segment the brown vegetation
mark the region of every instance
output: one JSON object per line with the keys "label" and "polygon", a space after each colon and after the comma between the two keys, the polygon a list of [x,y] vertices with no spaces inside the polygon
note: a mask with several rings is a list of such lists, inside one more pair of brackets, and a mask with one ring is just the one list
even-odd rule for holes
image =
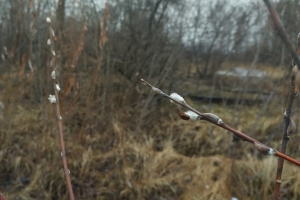
{"label": "brown vegetation", "polygon": [[[57,81],[61,84],[60,103],[67,160],[75,199],[155,199],[164,200],[187,199],[229,199],[234,196],[240,199],[270,199],[273,195],[276,166],[276,159],[258,154],[254,147],[229,135],[223,130],[204,121],[190,122],[180,120],[176,112],[176,106],[149,92],[139,81],[141,76],[170,94],[174,90],[183,95],[188,103],[201,111],[215,113],[225,122],[275,149],[281,147],[282,117],[286,100],[290,59],[270,29],[260,3],[248,4],[252,9],[241,9],[236,5],[227,4],[220,0],[207,5],[202,1],[184,4],[176,0],[123,0],[110,2],[107,23],[102,23],[105,10],[94,2],[76,1],[69,2],[62,0],[56,11],[48,1],[32,1],[28,3],[16,1],[0,1],[2,13],[0,40],[1,53],[0,74],[0,190],[7,199],[68,199],[68,192],[61,158],[55,108],[47,100],[49,94],[53,93],[51,59],[47,42],[49,36],[46,17],[50,17],[55,27]],[[225,88],[215,75],[216,71],[237,67],[261,70],[267,73],[276,72],[264,80],[262,89],[254,82],[256,89],[254,93],[247,86],[248,77],[241,81],[231,80],[235,88]],[[287,163],[283,171],[281,189],[283,197],[289,199],[300,199],[299,187],[298,167]],[[299,134],[292,137],[287,150],[290,157],[299,158]],[[210,92],[210,98],[204,100],[194,99],[191,94],[199,94],[205,90]],[[257,95],[260,101],[245,102],[252,94]],[[217,91],[221,101],[213,102],[213,91]],[[225,97],[226,92],[236,97],[229,103]],[[278,1],[278,10],[286,9],[284,1]],[[300,121],[293,112],[292,116],[297,126]],[[294,36],[293,27],[288,26],[288,32]],[[299,103],[295,102],[295,111],[299,110]],[[192,9],[196,9],[193,17],[189,15]],[[248,40],[252,33],[256,36]],[[258,22],[263,22],[257,27]]]}

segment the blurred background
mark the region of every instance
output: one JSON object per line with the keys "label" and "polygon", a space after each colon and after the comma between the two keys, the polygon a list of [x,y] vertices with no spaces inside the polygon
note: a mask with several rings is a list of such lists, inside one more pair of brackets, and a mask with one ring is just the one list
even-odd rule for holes
{"label": "blurred background", "polygon": [[[214,0],[111,0],[107,2],[108,9],[105,13],[105,1],[95,0],[78,1],[74,0],[0,0],[0,77],[0,191],[9,199],[69,199],[60,154],[59,138],[54,105],[49,103],[48,96],[54,93],[50,65],[51,57],[50,48],[47,44],[49,33],[46,17],[50,17],[55,34],[55,49],[57,57],[58,79],[61,87],[60,100],[68,165],[71,173],[73,188],[76,199],[128,200],[133,199],[157,200],[232,199],[268,199],[272,197],[278,158],[263,156],[255,151],[252,145],[234,138],[232,134],[204,121],[191,122],[181,120],[177,115],[178,107],[154,93],[139,81],[142,78],[169,94],[175,92],[183,96],[187,102],[201,112],[211,112],[221,117],[224,122],[276,149],[280,149],[283,127],[283,114],[286,107],[292,61],[284,46],[272,28],[272,24],[263,1],[255,0],[232,1]],[[300,0],[278,0],[273,3],[296,49],[300,17]],[[284,167],[282,186],[283,199],[300,199],[300,174],[297,166],[287,163]],[[299,135],[295,134],[288,145],[287,154],[300,160]],[[298,126],[299,100],[295,100],[292,118]]]}

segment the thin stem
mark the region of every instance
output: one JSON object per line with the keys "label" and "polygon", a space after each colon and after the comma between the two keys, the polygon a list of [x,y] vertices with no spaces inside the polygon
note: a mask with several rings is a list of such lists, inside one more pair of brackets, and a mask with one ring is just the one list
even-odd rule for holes
{"label": "thin stem", "polygon": [[61,155],[63,163],[64,171],[67,182],[68,191],[69,191],[70,200],[74,200],[74,196],[71,182],[70,175],[70,171],[68,168],[67,164],[65,148],[63,134],[62,125],[62,121],[60,113],[59,100],[58,92],[56,89],[56,84],[54,81],[54,88],[56,100],[56,110],[57,120],[59,132],[60,137]]}
{"label": "thin stem", "polygon": [[50,40],[50,44],[52,57],[51,62],[51,67],[53,67],[53,72],[52,70],[51,76],[53,80],[53,86],[56,100],[55,105],[56,103],[56,116],[59,132],[60,139],[61,153],[66,181],[67,181],[67,186],[69,194],[70,200],[75,200],[74,196],[70,177],[70,171],[68,168],[67,164],[65,148],[63,134],[62,123],[62,119],[60,109],[59,100],[58,89],[59,85],[57,81],[56,80],[57,69],[56,60],[56,54],[54,48],[54,44],[55,40],[54,31],[51,26],[50,23],[51,23],[49,20],[48,25],[49,23]]}
{"label": "thin stem", "polygon": [[[216,121],[211,118],[206,114],[198,111],[186,103],[185,103],[178,101],[170,96],[166,94],[159,89],[153,86],[147,82],[145,80],[141,79],[142,82],[150,87],[151,87],[152,90],[158,94],[162,95],[162,96],[171,100],[177,104],[178,104],[199,115],[199,119],[207,121],[222,128],[227,130],[234,134],[234,135],[247,142],[254,144],[260,144],[262,145],[269,150],[273,150],[273,153],[268,155],[273,155],[288,161],[296,165],[300,166],[300,161],[299,161],[284,154],[280,152],[275,150],[268,146],[262,143],[243,133],[233,128],[226,124],[222,121],[222,123],[216,123]],[[218,117],[215,115],[214,115],[214,116]]]}
{"label": "thin stem", "polygon": [[[288,127],[290,123],[290,118],[292,106],[293,102],[295,98],[296,97],[294,93],[295,89],[295,76],[291,76],[291,83],[289,93],[289,97],[288,106],[284,114],[284,129],[283,133],[281,149],[280,152],[283,154],[287,153],[286,152],[286,148],[289,140],[289,136],[287,134]],[[284,163],[284,159],[280,158],[279,157],[278,161],[276,178],[274,192],[274,200],[280,199],[280,193],[281,179]]]}
{"label": "thin stem", "polygon": [[293,48],[292,44],[286,31],[281,22],[280,18],[277,13],[274,9],[272,5],[269,0],[263,0],[265,3],[268,9],[272,19],[274,23],[274,26],[275,30],[280,38],[281,38],[289,52],[295,63],[296,63],[298,67],[298,69],[300,65],[300,61],[297,54]]}
{"label": "thin stem", "polygon": [[[274,24],[274,28],[280,38],[281,38],[293,59],[297,66],[299,71],[300,61],[297,54],[294,49],[290,41],[286,31],[282,24],[280,18],[275,10],[272,6],[269,0],[264,0],[265,3],[268,8],[269,11]],[[292,107],[293,102],[298,92],[298,89],[295,83],[295,80],[296,72],[293,70],[291,77],[291,84],[290,84],[288,105],[285,111],[284,116],[284,127],[282,139],[281,149],[279,153],[285,154],[286,152],[287,145],[289,140],[289,136],[287,134],[288,127],[290,123],[290,118]],[[278,159],[277,171],[274,191],[274,195],[273,199],[276,200],[280,199],[280,194],[281,180],[284,163],[284,158],[279,157],[281,158]],[[299,35],[298,37],[298,54],[299,52]]]}

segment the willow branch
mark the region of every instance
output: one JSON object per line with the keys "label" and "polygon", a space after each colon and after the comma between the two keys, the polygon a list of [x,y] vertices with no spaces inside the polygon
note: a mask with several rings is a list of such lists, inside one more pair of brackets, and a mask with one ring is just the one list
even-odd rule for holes
{"label": "willow branch", "polygon": [[[297,66],[295,66],[292,72],[291,77],[291,84],[290,84],[288,105],[285,111],[284,116],[284,128],[283,132],[281,148],[280,152],[284,154],[286,153],[287,144],[288,144],[290,137],[288,130],[290,124],[295,123],[290,118],[291,114],[292,106],[294,100],[298,93],[297,88],[295,81],[296,74],[298,70]],[[275,183],[274,194],[274,200],[280,199],[280,193],[281,179],[284,163],[284,159],[280,158],[278,159],[277,170],[276,179]]]}
{"label": "willow branch", "polygon": [[[198,111],[189,105],[183,100],[179,101],[178,98],[175,98],[168,95],[159,89],[153,86],[144,80],[142,78],[141,81],[152,89],[155,93],[159,94],[164,97],[167,98],[173,102],[180,105],[185,108],[191,111],[197,115],[199,120],[204,120],[209,122],[226,130],[227,130],[232,133],[237,137],[247,142],[254,144],[255,148],[260,152],[263,154],[268,155],[273,155],[288,161],[296,165],[300,166],[300,161],[299,161],[280,152],[260,142],[249,136],[244,133],[237,130],[224,123],[223,120],[216,115],[211,113],[202,113]],[[191,117],[179,111],[179,116],[183,119],[188,119],[188,117]]]}
{"label": "willow branch", "polygon": [[60,109],[59,101],[59,97],[58,93],[60,90],[59,84],[56,79],[57,70],[56,57],[55,48],[54,50],[55,36],[54,31],[51,26],[51,22],[50,18],[47,18],[47,21],[50,34],[50,38],[48,41],[49,46],[50,44],[52,57],[50,65],[53,69],[51,73],[51,77],[53,80],[54,95],[49,95],[49,99],[51,103],[55,104],[56,108],[56,116],[58,127],[60,140],[61,154],[65,176],[67,182],[67,186],[70,200],[74,200],[74,196],[70,177],[70,170],[68,169],[66,155],[64,141],[63,135],[62,120]]}
{"label": "willow branch", "polygon": [[[273,28],[278,35],[284,43],[289,52],[293,59],[293,60],[296,64],[296,65],[293,70],[291,76],[291,84],[290,84],[288,105],[285,111],[284,116],[284,127],[282,139],[282,143],[280,152],[285,155],[287,145],[289,140],[288,129],[289,126],[291,122],[290,115],[291,115],[292,105],[294,100],[298,93],[298,89],[295,83],[295,78],[298,72],[300,64],[300,61],[296,52],[293,47],[286,31],[277,13],[271,4],[269,0],[264,0],[265,3],[270,13],[271,17],[273,21]],[[282,173],[284,164],[284,159],[279,157],[278,161],[276,178],[274,191],[274,195],[273,199],[276,200],[280,199],[280,190]],[[298,55],[300,51],[299,47],[300,43],[299,36],[298,34]]]}
{"label": "willow branch", "polygon": [[294,49],[287,33],[277,13],[274,9],[272,5],[269,0],[263,0],[265,3],[269,11],[271,17],[273,21],[274,25],[273,27],[275,31],[284,43],[294,61],[298,67],[299,69],[300,63],[300,59],[299,59],[297,54]]}

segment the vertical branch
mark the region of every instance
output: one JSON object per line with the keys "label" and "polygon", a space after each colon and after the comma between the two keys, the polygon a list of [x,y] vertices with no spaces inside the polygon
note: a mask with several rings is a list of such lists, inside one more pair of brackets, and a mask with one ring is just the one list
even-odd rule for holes
{"label": "vertical branch", "polygon": [[[286,148],[289,141],[290,136],[288,134],[289,125],[293,123],[292,122],[290,118],[292,107],[293,102],[295,98],[298,94],[298,87],[297,87],[295,79],[298,72],[298,67],[295,65],[292,71],[291,76],[291,82],[289,90],[289,96],[288,105],[285,111],[284,116],[284,130],[283,132],[282,143],[280,152],[284,154],[286,153]],[[274,191],[274,200],[280,199],[280,193],[281,179],[283,168],[284,162],[285,161],[281,158],[278,159],[277,172]],[[300,39],[299,34],[298,37],[298,52],[300,51],[300,47],[299,45]]]}
{"label": "vertical branch", "polygon": [[[273,22],[272,26],[275,31],[278,35],[281,38],[293,59],[296,64],[293,69],[291,75],[291,82],[289,90],[288,103],[287,107],[284,114],[284,127],[282,141],[281,149],[281,153],[285,154],[287,145],[289,140],[288,130],[290,125],[291,123],[292,125],[292,121],[290,118],[292,107],[293,102],[295,98],[298,94],[298,88],[295,82],[296,77],[299,69],[300,63],[298,56],[293,47],[290,41],[286,31],[282,24],[282,23],[277,13],[274,9],[269,1],[270,0],[264,0],[265,3],[270,13]],[[284,159],[280,158],[278,158],[278,162],[276,179],[274,191],[274,198],[272,199],[276,200],[280,199],[280,192],[281,180],[284,162]],[[298,55],[300,51],[299,44],[300,46],[300,38],[298,34]]]}
{"label": "vertical branch", "polygon": [[293,47],[286,31],[281,22],[280,18],[277,13],[274,9],[269,0],[263,0],[265,3],[269,11],[269,12],[274,24],[273,28],[278,35],[284,43],[294,61],[298,67],[298,69],[300,65],[300,61],[297,55],[297,54],[293,48]]}
{"label": "vertical branch", "polygon": [[64,171],[67,183],[68,190],[70,199],[74,200],[74,196],[70,178],[70,170],[68,169],[65,150],[63,135],[62,124],[62,118],[60,112],[59,98],[58,93],[60,89],[58,82],[56,79],[57,70],[56,59],[56,55],[54,46],[55,40],[55,35],[54,31],[51,26],[51,22],[50,18],[47,18],[48,28],[49,26],[50,38],[47,42],[49,46],[50,44],[52,57],[50,64],[50,68],[52,66],[53,70],[51,73],[51,77],[53,80],[53,86],[55,95],[49,95],[49,98],[48,98],[51,103],[55,104],[56,108],[56,117],[58,125],[60,140],[61,151],[61,155],[63,163]]}

